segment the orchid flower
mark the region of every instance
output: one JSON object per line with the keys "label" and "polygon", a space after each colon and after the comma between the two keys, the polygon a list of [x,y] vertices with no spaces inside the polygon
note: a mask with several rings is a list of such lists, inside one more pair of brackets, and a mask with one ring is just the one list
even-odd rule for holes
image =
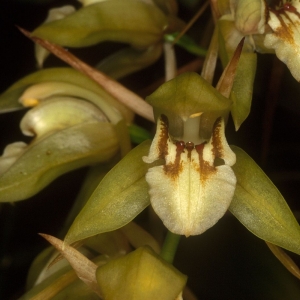
{"label": "orchid flower", "polygon": [[[224,134],[225,123],[233,103],[228,97],[230,91],[227,72],[232,75],[232,70],[227,67],[216,89],[196,73],[185,73],[165,83],[146,99],[153,106],[157,127],[156,134],[152,142],[146,141],[135,148],[129,153],[104,177],[72,224],[65,238],[65,242],[69,244],[102,233],[118,229],[132,220],[145,208],[150,204],[168,229],[173,233],[187,236],[201,234],[217,223],[227,210],[231,211],[243,225],[260,238],[270,243],[300,254],[300,227],[280,193],[250,157],[242,150],[234,146],[229,147]],[[234,76],[231,75],[230,83],[231,87]]]}
{"label": "orchid flower", "polygon": [[[155,110],[160,110],[156,106],[165,105],[168,101],[172,107],[167,115],[161,114],[157,121],[157,131],[150,148],[149,155],[143,158],[144,162],[149,163],[163,159],[165,164],[148,169],[146,180],[150,187],[149,191],[151,204],[153,208],[168,229],[174,233],[188,236],[201,234],[216,223],[227,211],[234,193],[236,181],[235,175],[230,167],[235,163],[235,155],[228,145],[225,136],[225,124],[223,115],[229,112],[230,101],[212,89],[207,88],[208,84],[198,75],[194,73],[186,73],[167,83],[147,99],[154,106]],[[173,124],[169,124],[168,115],[170,115],[170,122],[175,122],[172,116],[176,111],[178,118],[177,138],[172,138],[168,127],[175,129]],[[182,101],[183,97],[189,98],[190,105],[184,106]],[[187,87],[183,93],[179,91],[183,86]],[[166,94],[166,89],[173,92]],[[191,93],[196,96],[193,101]],[[204,97],[211,100],[205,102]],[[190,86],[192,81],[195,86]],[[172,86],[177,87],[177,92]],[[209,123],[213,123],[212,129]],[[167,101],[162,101],[163,97]],[[180,125],[184,127],[179,129]]]}
{"label": "orchid flower", "polygon": [[218,21],[219,30],[221,38],[220,38],[226,51],[226,55],[221,49],[221,57],[223,62],[229,59],[225,57],[231,54],[242,37],[246,37],[244,51],[249,53],[255,51],[263,53],[275,53],[279,59],[285,63],[290,70],[294,78],[299,81],[300,80],[299,69],[299,38],[298,29],[300,24],[299,15],[300,5],[298,0],[283,0],[274,8],[267,6],[264,0],[235,0],[225,1],[219,0],[215,5],[215,9],[218,13],[219,20]]}
{"label": "orchid flower", "polygon": [[300,48],[299,43],[299,33],[300,19],[299,15],[300,9],[300,5],[299,1],[294,0],[290,1],[284,0],[274,9],[270,9],[269,13],[269,17],[268,24],[273,31],[267,33],[265,37],[264,42],[265,47],[270,49],[274,49],[276,54],[278,58],[286,64],[294,78],[298,81],[300,81],[300,57],[299,52]]}

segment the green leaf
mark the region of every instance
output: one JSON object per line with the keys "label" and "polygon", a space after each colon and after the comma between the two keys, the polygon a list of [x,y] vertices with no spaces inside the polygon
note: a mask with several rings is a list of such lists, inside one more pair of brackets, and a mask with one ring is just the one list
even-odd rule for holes
{"label": "green leaf", "polygon": [[153,166],[145,164],[142,160],[143,156],[147,155],[150,147],[150,141],[146,141],[135,148],[124,157],[104,178],[100,183],[86,204],[73,223],[66,236],[65,241],[69,244],[101,233],[115,230],[127,224],[149,205],[148,185],[145,179],[145,175],[148,169]]}
{"label": "green leaf", "polygon": [[[207,50],[198,46],[196,42],[193,39],[186,35],[184,35],[175,43],[179,46],[183,48],[189,52],[198,56],[205,57]],[[167,34],[164,36],[165,40],[171,43],[173,43],[178,35],[179,35],[178,31],[177,33],[169,34]]]}
{"label": "green leaf", "polygon": [[150,248],[146,246],[138,249],[123,257],[112,260],[105,265],[98,268],[96,272],[97,281],[103,293],[105,299],[124,300],[122,299],[141,300],[139,299],[147,300],[160,299],[169,300],[173,300],[177,298],[184,288],[187,278],[170,264],[165,261],[160,257]]}
{"label": "green leaf", "polygon": [[300,254],[300,227],[283,197],[271,181],[251,158],[242,150],[235,146],[231,146],[237,157],[237,163],[232,167],[237,178],[237,184],[235,194],[229,209],[240,222],[249,230],[260,238],[268,242],[279,246],[293,252]]}
{"label": "green leaf", "polygon": [[36,139],[28,146],[21,150],[25,151],[17,159],[0,177],[0,202],[9,202],[23,200],[37,193],[57,177],[67,172],[84,166],[106,161],[111,158],[117,153],[119,146],[118,140],[113,126],[109,123],[95,122],[89,122],[76,125],[50,134],[40,139]]}
{"label": "green leaf", "polygon": [[[99,100],[104,99],[107,104],[113,106],[120,112],[127,122],[131,121],[133,115],[131,111],[121,104],[95,82],[86,76],[79,72],[73,69],[69,68],[50,68],[35,72],[21,79],[8,88],[5,92],[0,95],[0,112],[6,112],[15,110],[23,108],[22,104],[19,102],[19,98],[28,87],[34,84],[49,82],[69,83],[94,93],[99,96]],[[94,102],[96,105],[98,104]]]}
{"label": "green leaf", "polygon": [[93,45],[105,41],[111,41],[128,43],[134,47],[142,48],[146,48],[158,42],[162,39],[164,31],[168,24],[167,18],[160,9],[153,5],[141,1],[127,0],[113,0],[109,1],[103,1],[85,7],[80,9],[75,13],[63,19],[49,23],[43,24],[32,32],[33,36],[45,39],[57,44],[72,47],[83,47]]}

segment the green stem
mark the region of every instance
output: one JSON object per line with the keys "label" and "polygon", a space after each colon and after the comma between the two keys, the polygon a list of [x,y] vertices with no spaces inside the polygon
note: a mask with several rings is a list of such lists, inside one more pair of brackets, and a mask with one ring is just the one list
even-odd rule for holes
{"label": "green stem", "polygon": [[162,249],[160,254],[163,259],[172,264],[176,253],[177,247],[179,243],[181,236],[168,231],[167,235],[164,242]]}

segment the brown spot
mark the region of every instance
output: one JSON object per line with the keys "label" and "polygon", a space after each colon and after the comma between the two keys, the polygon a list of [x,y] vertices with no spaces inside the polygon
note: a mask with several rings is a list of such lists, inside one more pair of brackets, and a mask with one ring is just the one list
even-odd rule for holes
{"label": "brown spot", "polygon": [[292,5],[289,3],[285,3],[283,7],[283,10],[295,13],[296,12],[297,12],[296,8]]}
{"label": "brown spot", "polygon": [[183,141],[176,141],[176,143],[175,143],[178,150],[182,150],[181,151],[185,149],[185,142]]}

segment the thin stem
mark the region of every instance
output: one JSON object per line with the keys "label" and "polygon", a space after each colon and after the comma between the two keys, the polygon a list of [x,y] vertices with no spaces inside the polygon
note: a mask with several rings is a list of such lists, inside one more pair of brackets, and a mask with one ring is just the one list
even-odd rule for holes
{"label": "thin stem", "polygon": [[181,236],[168,231],[167,235],[164,242],[162,249],[160,254],[163,259],[170,263],[174,263],[173,262],[177,249]]}
{"label": "thin stem", "polygon": [[209,4],[209,1],[206,1],[201,7],[198,12],[194,16],[185,27],[178,35],[174,41],[173,40],[172,46],[176,44],[179,39],[188,31],[197,20],[203,13],[205,11]]}
{"label": "thin stem", "polygon": [[168,81],[174,78],[176,75],[177,68],[176,63],[176,59],[175,52],[173,47],[169,42],[165,42],[163,46],[164,50],[165,64],[165,81]]}

